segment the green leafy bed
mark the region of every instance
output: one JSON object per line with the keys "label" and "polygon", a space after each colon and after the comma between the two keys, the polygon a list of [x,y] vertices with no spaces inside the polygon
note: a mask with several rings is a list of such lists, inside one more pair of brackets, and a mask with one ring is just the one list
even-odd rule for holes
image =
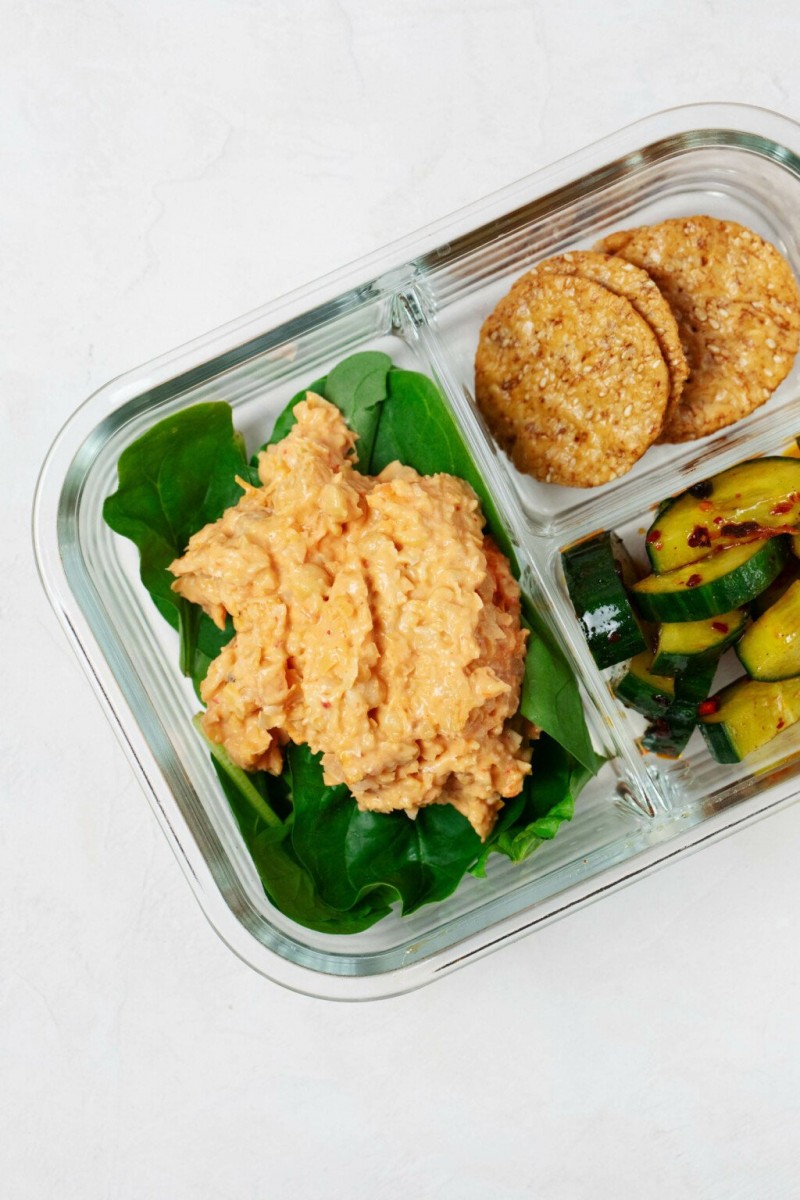
{"label": "green leafy bed", "polygon": [[[404,915],[452,893],[467,872],[482,876],[492,852],[520,862],[572,817],[575,797],[599,764],[587,732],[576,680],[537,612],[526,602],[525,619],[530,629],[521,711],[544,732],[535,747],[532,772],[521,795],[507,802],[491,836],[483,845],[465,818],[449,805],[427,806],[413,822],[404,813],[380,814],[359,811],[345,786],[325,787],[319,760],[306,746],[289,745],[281,777],[239,770],[220,746],[209,746],[216,771],[269,898],[285,914],[306,927],[339,934],[362,931],[388,914],[396,903]],[[234,633],[231,623],[221,632],[201,610],[172,592],[168,564],[182,554],[191,535],[238,501],[242,490],[236,476],[257,484],[256,459],[248,461],[228,403],[202,403],[162,420],[128,448],[118,461],[119,487],[105,502],[104,518],[114,531],[134,541],[139,550],[141,577],[160,613],[179,631],[180,667],[198,689],[212,660]],[[309,388],[336,404],[358,436],[358,470],[373,475],[396,459],[425,474],[448,472],[467,480],[480,498],[488,529],[516,570],[515,555],[493,500],[436,385],[422,374],[395,368],[385,354],[369,351],[346,359]],[[293,407],[307,392],[304,388],[278,418],[269,444],[282,439],[294,423]]]}

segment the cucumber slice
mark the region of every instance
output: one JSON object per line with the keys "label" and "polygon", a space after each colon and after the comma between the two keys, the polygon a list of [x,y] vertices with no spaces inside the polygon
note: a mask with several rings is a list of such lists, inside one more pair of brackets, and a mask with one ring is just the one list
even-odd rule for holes
{"label": "cucumber slice", "polygon": [[690,668],[675,679],[653,674],[653,654],[649,651],[638,655],[632,660],[625,674],[613,688],[618,699],[651,721],[642,738],[642,747],[661,756],[672,758],[678,757],[688,742],[697,723],[697,704],[707,696],[717,668],[717,657],[708,657],[692,664]]}
{"label": "cucumber slice", "polygon": [[789,551],[784,537],[774,537],[767,540],[726,547],[714,551],[702,560],[662,574],[649,576],[633,585],[632,592],[639,612],[645,619],[664,622],[694,621],[716,616],[747,603],[767,587],[782,569]]}
{"label": "cucumber slice", "polygon": [[642,747],[662,757],[677,758],[684,750],[697,724],[697,707],[695,703],[676,701],[666,713],[648,726],[641,740]]}
{"label": "cucumber slice", "polygon": [[715,704],[714,712],[701,713],[699,726],[714,758],[721,763],[735,763],[767,743],[783,730],[800,720],[800,677],[777,682],[761,682],[743,677],[722,690],[706,704]]}
{"label": "cucumber slice", "polygon": [[656,720],[663,716],[675,699],[675,682],[672,678],[655,675],[652,670],[653,655],[649,650],[636,655],[631,661],[626,672],[614,685],[614,694],[628,707],[651,720]]}
{"label": "cucumber slice", "polygon": [[646,642],[626,591],[637,577],[637,572],[621,540],[617,535],[603,532],[562,552],[562,559],[569,595],[594,660],[601,669],[617,664],[646,649]]}
{"label": "cucumber slice", "polygon": [[[797,553],[792,545],[793,554],[790,555],[785,565],[772,583],[752,601],[751,612],[754,617],[759,616],[775,603],[785,592],[792,583],[800,577],[800,560],[793,555]],[[795,538],[790,538],[790,544],[794,543]]]}
{"label": "cucumber slice", "polygon": [[747,622],[747,611],[738,608],[714,617],[696,621],[666,623],[659,627],[657,644],[652,669],[655,674],[673,676],[685,671],[693,664],[708,659],[716,660],[724,649],[740,637]]}
{"label": "cucumber slice", "polygon": [[677,758],[686,746],[698,722],[697,703],[704,701],[708,695],[717,669],[719,654],[693,662],[675,681],[675,702],[647,728],[642,738],[643,747],[663,757]]}
{"label": "cucumber slice", "polygon": [[794,581],[781,597],[752,624],[736,647],[736,653],[751,678],[762,681],[777,681],[800,675],[800,581]]}
{"label": "cucumber slice", "polygon": [[677,702],[688,701],[695,709],[698,702],[705,700],[710,691],[719,661],[719,654],[693,663],[675,679],[675,696]]}
{"label": "cucumber slice", "polygon": [[752,539],[760,529],[786,530],[800,524],[800,458],[775,456],[746,461],[694,486],[663,506],[659,511],[646,536],[647,551],[654,571],[659,573],[669,571],[704,558],[715,545],[732,543],[739,537]]}

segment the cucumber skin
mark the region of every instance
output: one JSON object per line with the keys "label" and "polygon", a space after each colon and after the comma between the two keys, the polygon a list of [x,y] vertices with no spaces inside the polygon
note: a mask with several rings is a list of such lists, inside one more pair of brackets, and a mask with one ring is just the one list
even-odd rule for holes
{"label": "cucumber skin", "polygon": [[[700,717],[699,725],[712,756],[720,763],[737,763],[769,743],[784,730],[796,725],[800,716],[800,677],[791,677],[784,682],[755,681],[743,675],[716,694],[721,705],[714,716]],[[752,731],[755,722],[756,739],[748,751],[742,751],[742,738]],[[747,694],[747,705],[736,708],[743,692]],[[765,730],[762,713],[769,713],[769,728]],[[781,719],[773,725],[776,715]],[[726,708],[730,703],[734,712]]]}
{"label": "cucumber skin", "polygon": [[615,687],[615,695],[623,704],[651,720],[641,739],[642,747],[665,758],[678,758],[689,740],[697,723],[697,703],[707,697],[717,668],[719,655],[705,657],[702,662],[693,662],[691,669],[675,679],[673,697],[657,691],[631,668]]}
{"label": "cucumber skin", "polygon": [[[714,505],[714,485],[719,478],[739,472],[744,468],[756,468],[764,471],[766,476],[772,463],[778,463],[784,466],[787,462],[796,464],[799,460],[792,456],[775,455],[746,461],[719,473],[707,481],[713,486],[708,497],[712,506],[707,512],[699,509],[685,524],[684,532],[687,536],[694,523],[712,527],[716,512]],[[654,573],[661,573],[681,565],[677,562],[669,562],[666,556],[660,557],[656,542],[648,540],[655,531],[669,521],[669,514],[677,505],[693,494],[691,489],[687,489],[677,495],[664,501],[659,505],[654,518],[647,532],[645,548]],[[703,556],[702,552],[696,556],[681,557],[681,561],[686,564],[701,560]],[[728,521],[735,523],[738,517],[734,508],[724,512]],[[770,495],[769,483],[765,478],[764,493],[765,497]],[[722,541],[714,534],[713,542]],[[795,552],[800,553],[799,543]]]}
{"label": "cucumber skin", "polygon": [[[655,656],[653,665],[655,674],[679,676],[702,662],[717,661],[721,654],[742,636],[747,624],[746,617],[722,639],[711,647],[695,654],[683,654],[666,652]],[[658,664],[658,670],[654,669]]]}
{"label": "cucumber skin", "polygon": [[562,552],[562,562],[570,598],[584,636],[597,666],[604,669],[618,664],[645,650],[646,643],[625,587],[616,570],[616,560],[610,533],[604,533]]}
{"label": "cucumber skin", "polygon": [[701,721],[698,724],[707,746],[713,758],[720,764],[734,764],[743,761],[728,733],[724,723],[706,724]]}
{"label": "cucumber skin", "polygon": [[782,569],[789,552],[785,539],[780,535],[763,542],[763,553],[756,555],[729,574],[707,584],[701,584],[695,588],[672,592],[648,593],[634,592],[635,602],[640,613],[645,619],[664,623],[695,620],[713,617],[746,604],[767,587]]}
{"label": "cucumber skin", "polygon": [[800,542],[800,537],[794,536],[789,539],[791,551],[784,566],[779,574],[767,588],[754,599],[751,608],[751,614],[754,620],[759,617],[780,598],[793,582],[800,578],[800,561],[798,561],[798,550],[795,546],[795,542]]}
{"label": "cucumber skin", "polygon": [[[775,625],[790,629],[797,627],[798,611],[797,593],[800,589],[800,582],[794,581],[783,595],[761,614],[747,632],[740,643],[735,646],[735,651],[739,660],[749,676],[759,682],[778,682],[797,677],[800,673],[800,665],[797,648],[794,653],[795,657],[794,669],[774,674],[764,674],[763,666],[751,656],[753,638],[766,631],[769,641],[772,629]],[[788,653],[784,642],[784,654]]]}
{"label": "cucumber skin", "polygon": [[[624,705],[650,720],[663,719],[674,702],[674,698],[657,691],[639,677],[630,669],[622,678],[614,689],[614,694]],[[664,697],[661,703],[656,697]]]}
{"label": "cucumber skin", "polygon": [[675,700],[659,717],[657,721],[646,729],[642,739],[642,747],[663,757],[677,758],[685,748],[698,722],[697,705],[708,696],[717,669],[720,653],[706,655],[702,661],[694,661],[688,670],[675,678]]}
{"label": "cucumber skin", "polygon": [[657,723],[649,725],[641,739],[644,748],[663,757],[678,758],[685,748],[697,724],[696,704],[685,701],[676,701],[664,714],[660,720],[667,728]]}
{"label": "cucumber skin", "polygon": [[788,673],[767,675],[762,673],[753,673],[758,671],[758,665],[748,662],[746,650],[743,654],[741,647],[737,644],[734,648],[738,659],[750,678],[757,682],[780,682],[789,679],[795,678],[800,675],[800,671],[793,671]]}

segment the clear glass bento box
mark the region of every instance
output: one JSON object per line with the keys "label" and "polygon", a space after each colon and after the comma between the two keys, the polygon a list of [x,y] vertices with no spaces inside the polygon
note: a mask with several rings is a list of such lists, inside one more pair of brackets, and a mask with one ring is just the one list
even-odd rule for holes
{"label": "clear glass bento box", "polygon": [[[620,707],[589,654],[565,591],[559,553],[565,545],[601,527],[639,536],[662,498],[746,457],[784,450],[800,431],[797,366],[766,406],[742,422],[700,442],[653,447],[626,477],[588,491],[542,484],[521,476],[496,449],[476,412],[471,395],[473,361],[480,325],[513,280],[537,260],[570,248],[587,247],[610,230],[698,212],[740,221],[774,242],[800,275],[800,126],[776,114],[737,105],[701,105],[669,111],[646,119],[366,259],[112,382],[85,402],[62,430],[44,464],[35,504],[34,537],[44,585],[209,920],[232,949],[264,975],[293,989],[330,998],[369,999],[412,989],[521,936],[692,848],[795,799],[798,792],[800,725],[788,730],[743,764],[723,767],[711,760],[697,732],[682,758],[673,762],[640,752],[641,720]],[[581,677],[594,743],[610,760],[580,796],[573,821],[520,866],[493,855],[486,880],[467,878],[451,898],[404,918],[393,915],[361,934],[335,937],[300,928],[274,909],[267,899],[191,719],[198,706],[190,684],[178,671],[176,639],[140,585],[135,550],[103,524],[102,501],[115,487],[118,455],[159,418],[203,399],[227,399],[251,448],[261,443],[286,400],[351,351],[384,349],[396,363],[436,378],[501,508],[523,564],[523,580]]]}

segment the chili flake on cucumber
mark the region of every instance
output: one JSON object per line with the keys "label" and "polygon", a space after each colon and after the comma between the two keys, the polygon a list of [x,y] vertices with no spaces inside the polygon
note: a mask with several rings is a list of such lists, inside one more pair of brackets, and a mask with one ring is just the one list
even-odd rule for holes
{"label": "chili flake on cucumber", "polygon": [[[661,503],[643,545],[653,573],[638,580],[630,567],[623,578],[617,569],[614,615],[628,636],[614,640],[627,646],[628,669],[611,684],[617,699],[651,721],[641,739],[642,748],[666,757],[678,757],[698,726],[713,757],[721,763],[738,762],[800,719],[800,457],[774,456],[750,460],[728,469]],[[608,555],[613,544],[615,558],[631,562],[618,536],[602,533],[562,552],[567,587],[596,663],[603,669],[623,659],[587,626],[587,615],[608,604]],[[719,659],[731,649],[748,674],[709,697]]]}

